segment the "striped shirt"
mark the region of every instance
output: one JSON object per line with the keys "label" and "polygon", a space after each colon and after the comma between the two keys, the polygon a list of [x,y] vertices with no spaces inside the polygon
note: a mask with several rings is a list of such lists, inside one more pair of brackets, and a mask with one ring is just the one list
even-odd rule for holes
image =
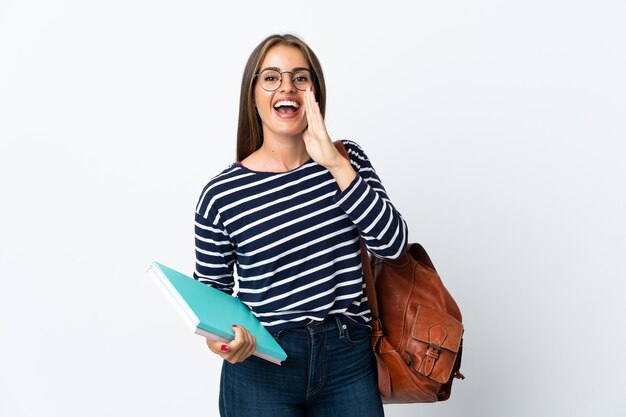
{"label": "striped shirt", "polygon": [[270,332],[303,326],[314,321],[320,321],[332,314],[342,314],[359,324],[367,324],[371,319],[362,275],[359,236],[363,240],[370,252],[381,258],[397,258],[406,247],[408,230],[405,221],[391,203],[380,180],[363,150],[355,142],[343,141],[353,167],[358,174],[353,182],[342,192],[328,170],[312,160],[290,171],[278,173],[253,171],[235,163],[213,178],[203,189],[196,208],[195,223],[196,267],[193,278],[223,291],[237,296],[253,313]]}

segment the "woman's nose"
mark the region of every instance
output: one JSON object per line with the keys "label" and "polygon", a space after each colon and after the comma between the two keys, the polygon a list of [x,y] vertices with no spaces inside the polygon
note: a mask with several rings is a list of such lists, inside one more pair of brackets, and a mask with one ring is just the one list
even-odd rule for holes
{"label": "woman's nose", "polygon": [[283,76],[281,80],[281,84],[279,90],[282,91],[289,92],[293,92],[295,91],[295,87],[291,78],[292,77]]}

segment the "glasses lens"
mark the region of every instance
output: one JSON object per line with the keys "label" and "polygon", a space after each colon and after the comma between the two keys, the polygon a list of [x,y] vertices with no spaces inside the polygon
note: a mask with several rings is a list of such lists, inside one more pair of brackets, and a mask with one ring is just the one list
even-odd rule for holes
{"label": "glasses lens", "polygon": [[261,72],[259,76],[259,80],[262,88],[271,91],[276,90],[280,86],[281,80],[281,74],[274,70],[266,70]]}
{"label": "glasses lens", "polygon": [[297,89],[304,91],[310,86],[312,85],[312,77],[310,71],[306,70],[307,69],[303,69],[295,72],[293,74],[292,82]]}

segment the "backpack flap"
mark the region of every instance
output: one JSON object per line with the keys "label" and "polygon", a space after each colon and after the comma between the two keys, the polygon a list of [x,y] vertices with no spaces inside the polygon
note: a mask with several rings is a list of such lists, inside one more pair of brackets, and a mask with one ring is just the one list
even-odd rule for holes
{"label": "backpack flap", "polygon": [[442,384],[446,383],[451,377],[456,358],[460,348],[463,334],[463,324],[443,311],[431,309],[422,305],[418,305],[410,339],[408,341],[404,357],[416,373]]}

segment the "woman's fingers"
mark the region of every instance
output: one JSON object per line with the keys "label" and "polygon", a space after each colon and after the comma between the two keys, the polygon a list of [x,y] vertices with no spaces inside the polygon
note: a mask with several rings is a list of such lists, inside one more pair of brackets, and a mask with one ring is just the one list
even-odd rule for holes
{"label": "woman's fingers", "polygon": [[314,118],[313,117],[315,109],[315,106],[313,106],[311,98],[314,95],[309,87],[305,92],[305,112],[309,126],[312,126],[314,122]]}
{"label": "woman's fingers", "polygon": [[208,339],[205,340],[210,350],[229,362],[233,364],[247,359],[256,349],[256,339],[245,328],[237,326],[232,326],[236,337],[229,343],[219,342]]}
{"label": "woman's fingers", "polygon": [[229,361],[232,363],[240,362],[248,358],[256,349],[256,339],[244,327],[234,326],[233,329],[235,333],[235,339],[228,344],[232,354]]}
{"label": "woman's fingers", "polygon": [[325,127],[319,106],[315,100],[315,96],[310,87],[305,92],[305,111],[307,119],[308,125],[308,130],[315,136],[319,138],[320,133],[325,131]]}
{"label": "woman's fingers", "polygon": [[304,104],[305,102],[305,109],[308,125],[302,136],[304,140],[307,151],[313,160],[330,170],[339,165],[343,164],[344,159],[332,143],[332,140],[328,134],[322,114],[318,104],[315,100],[315,96],[311,88],[305,90]]}
{"label": "woman's fingers", "polygon": [[216,341],[206,338],[206,343],[210,350],[214,353],[219,355],[223,357],[229,349],[227,344],[223,343],[225,342]]}
{"label": "woman's fingers", "polygon": [[241,362],[242,361],[246,359],[253,354],[256,349],[256,338],[246,330],[247,334],[247,343],[242,350],[240,358]]}
{"label": "woman's fingers", "polygon": [[[331,146],[331,140],[327,132],[324,120],[318,104],[315,100],[315,96],[311,88],[310,88],[305,91],[304,103],[305,103],[305,112],[308,124],[308,125],[303,134],[303,138],[307,145],[307,149],[315,154],[326,153]],[[315,155],[310,155],[315,159]]]}

